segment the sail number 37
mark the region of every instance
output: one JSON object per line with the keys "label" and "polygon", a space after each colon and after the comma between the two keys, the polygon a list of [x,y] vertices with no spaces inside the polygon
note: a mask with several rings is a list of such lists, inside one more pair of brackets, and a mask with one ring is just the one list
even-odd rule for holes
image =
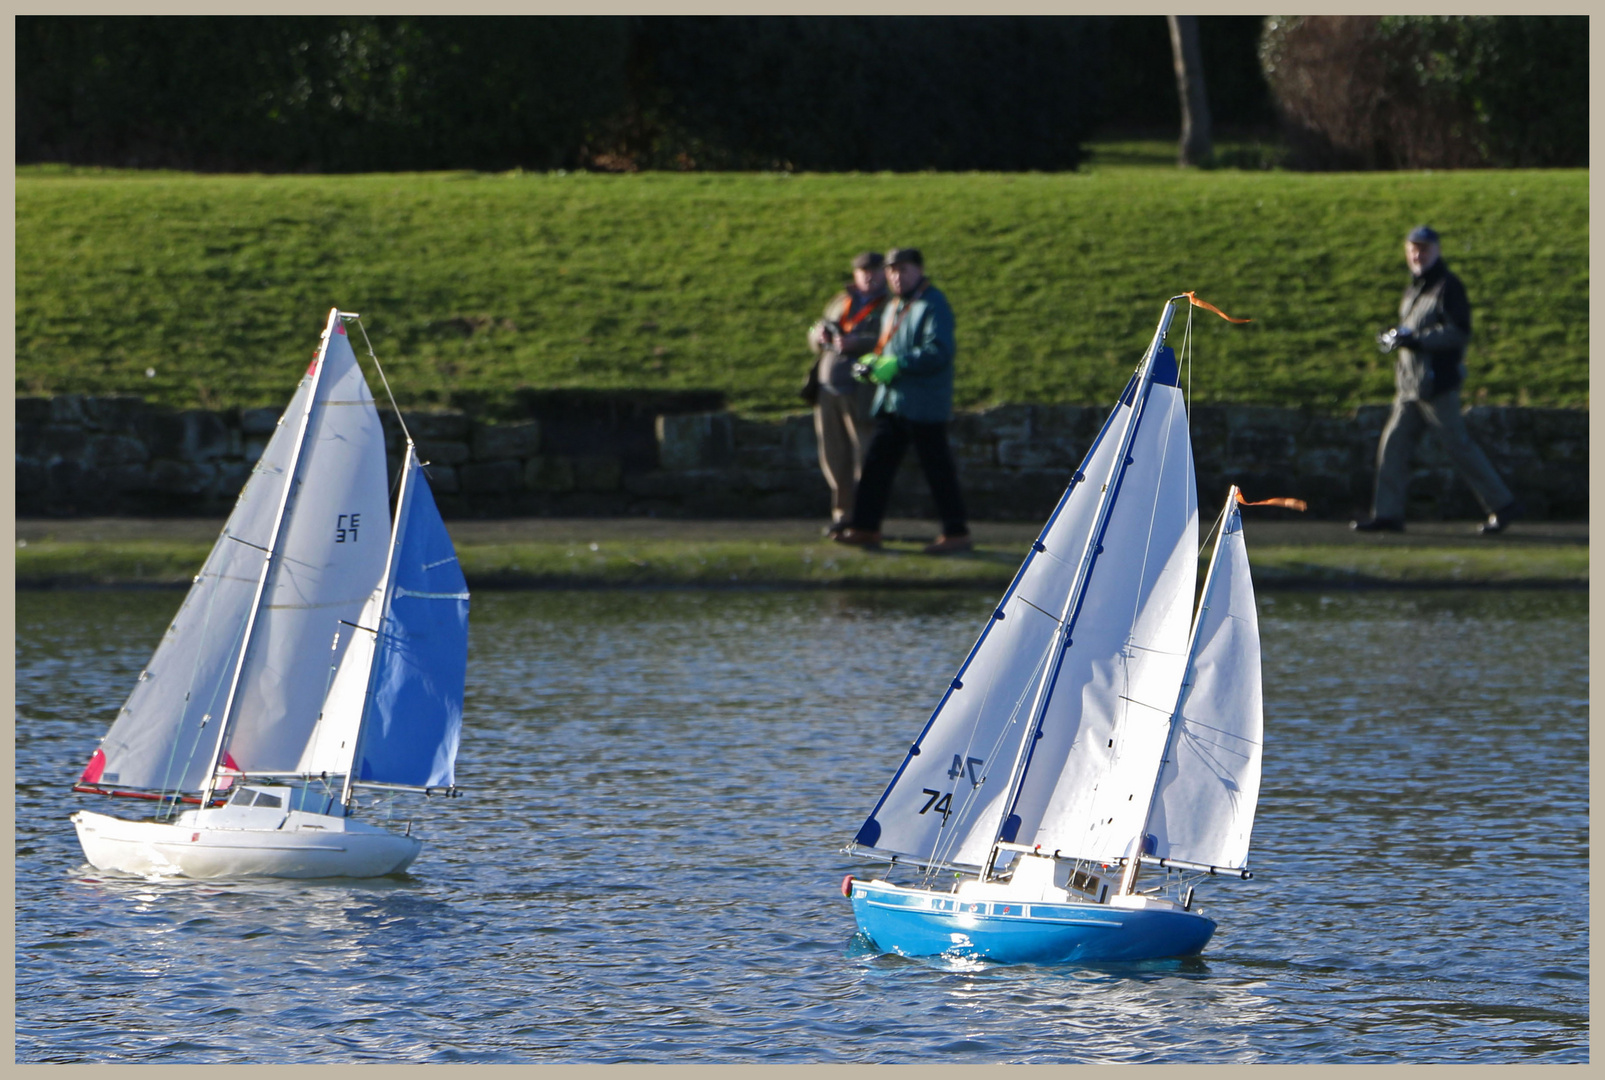
{"label": "sail number 37", "polygon": [[345,543],[349,537],[350,542],[357,542],[360,523],[360,513],[349,513],[337,515],[337,527],[335,533],[335,543]]}

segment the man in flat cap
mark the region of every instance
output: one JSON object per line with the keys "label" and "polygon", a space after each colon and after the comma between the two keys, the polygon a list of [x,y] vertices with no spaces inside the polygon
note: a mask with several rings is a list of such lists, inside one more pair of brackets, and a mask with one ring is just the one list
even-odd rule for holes
{"label": "man in flat cap", "polygon": [[873,547],[880,545],[882,525],[897,468],[911,443],[914,447],[942,522],[941,535],[924,549],[929,555],[968,551],[973,547],[946,429],[952,413],[955,345],[953,312],[944,295],[924,275],[922,254],[915,248],[893,248],[886,257],[888,279],[893,299],[883,311],[877,347],[854,370],[877,386],[873,407],[874,426],[848,528],[835,537],[838,542]]}
{"label": "man in flat cap", "polygon": [[833,538],[841,532],[852,507],[869,440],[874,387],[854,379],[853,363],[875,348],[880,326],[879,315],[886,299],[884,260],[879,252],[864,252],[852,259],[852,283],[828,302],[822,319],[809,328],[808,342],[816,357],[802,395],[812,403],[821,470],[832,493],[832,522],[825,533]]}
{"label": "man in flat cap", "polygon": [[1396,398],[1379,444],[1371,518],[1351,522],[1351,527],[1362,532],[1402,532],[1411,456],[1421,434],[1430,426],[1437,434],[1458,472],[1469,484],[1488,516],[1478,529],[1486,536],[1502,532],[1522,511],[1519,503],[1467,432],[1460,411],[1459,389],[1464,377],[1464,352],[1471,333],[1471,308],[1465,288],[1441,258],[1438,232],[1423,224],[1409,233],[1404,246],[1411,279],[1402,296],[1399,323],[1377,336],[1382,352],[1396,352]]}

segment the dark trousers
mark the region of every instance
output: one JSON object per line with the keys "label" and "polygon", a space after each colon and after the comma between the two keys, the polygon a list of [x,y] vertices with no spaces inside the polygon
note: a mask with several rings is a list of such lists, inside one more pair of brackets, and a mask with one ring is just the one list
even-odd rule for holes
{"label": "dark trousers", "polygon": [[881,414],[875,418],[874,431],[865,458],[852,512],[852,528],[868,531],[879,531],[889,502],[894,478],[908,447],[912,443],[930,488],[946,536],[968,535],[966,512],[959,487],[956,468],[948,443],[945,422],[925,423],[914,422],[893,414]]}

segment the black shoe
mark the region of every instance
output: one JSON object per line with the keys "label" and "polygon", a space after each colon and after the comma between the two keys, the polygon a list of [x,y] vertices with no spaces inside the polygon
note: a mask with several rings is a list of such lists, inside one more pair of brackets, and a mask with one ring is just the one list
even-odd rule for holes
{"label": "black shoe", "polygon": [[1403,520],[1387,518],[1374,518],[1362,520],[1355,520],[1350,522],[1351,529],[1358,532],[1389,532],[1402,533],[1406,530]]}
{"label": "black shoe", "polygon": [[1507,506],[1488,515],[1488,519],[1479,526],[1478,532],[1483,535],[1493,535],[1503,532],[1511,522],[1523,516],[1525,509],[1521,503],[1514,500]]}

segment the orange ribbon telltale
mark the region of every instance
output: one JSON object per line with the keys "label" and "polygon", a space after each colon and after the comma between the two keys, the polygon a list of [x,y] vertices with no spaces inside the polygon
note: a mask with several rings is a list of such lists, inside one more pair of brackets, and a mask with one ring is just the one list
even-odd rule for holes
{"label": "orange ribbon telltale", "polygon": [[1182,294],[1186,296],[1193,306],[1199,307],[1213,312],[1229,322],[1236,324],[1252,323],[1253,319],[1237,318],[1230,316],[1214,305],[1197,297],[1194,291],[1187,291]]}
{"label": "orange ribbon telltale", "polygon": [[1240,489],[1236,493],[1236,500],[1239,505],[1247,507],[1256,506],[1276,506],[1298,511],[1306,511],[1308,507],[1306,501],[1294,498],[1280,497],[1251,502],[1246,500]]}

